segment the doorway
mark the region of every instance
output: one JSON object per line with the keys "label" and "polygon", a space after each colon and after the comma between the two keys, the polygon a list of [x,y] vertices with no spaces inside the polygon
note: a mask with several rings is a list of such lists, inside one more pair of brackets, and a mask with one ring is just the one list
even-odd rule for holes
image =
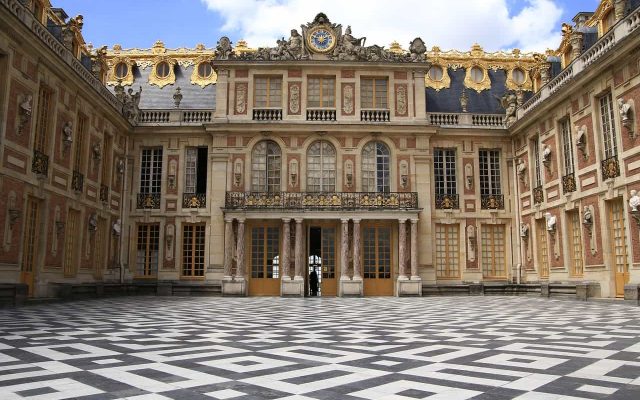
{"label": "doorway", "polygon": [[332,296],[337,296],[336,265],[336,254],[335,250],[336,232],[336,228],[331,226],[323,226],[311,225],[308,231],[308,242],[307,273],[305,285],[305,295],[309,297]]}

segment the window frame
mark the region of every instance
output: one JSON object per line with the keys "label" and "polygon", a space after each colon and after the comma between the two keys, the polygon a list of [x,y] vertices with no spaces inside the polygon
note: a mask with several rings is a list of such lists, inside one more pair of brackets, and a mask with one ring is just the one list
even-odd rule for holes
{"label": "window frame", "polygon": [[160,194],[162,189],[163,159],[163,147],[150,147],[141,149],[140,170],[140,181],[139,183],[140,193],[145,194]]}
{"label": "window frame", "polygon": [[607,159],[618,156],[618,149],[617,136],[613,104],[613,97],[610,91],[598,98],[600,127],[604,154],[603,153],[604,159]]}
{"label": "window frame", "polygon": [[457,183],[456,179],[457,173],[457,155],[456,148],[434,148],[434,173],[435,195],[457,195]]}
{"label": "window frame", "polygon": [[[379,140],[373,140],[364,145],[361,154],[361,159],[362,191],[372,193],[389,193],[391,190],[391,152],[389,146],[385,143]],[[368,146],[375,146],[373,152],[366,153]],[[380,149],[386,149],[387,154],[379,154]],[[372,170],[367,168],[373,166]],[[372,156],[372,160],[368,159]],[[372,190],[372,185],[375,190]]]}
{"label": "window frame", "polygon": [[[330,109],[334,109],[336,106],[336,77],[332,75],[312,75],[307,77],[307,108]],[[312,99],[311,101],[312,91],[311,85],[314,80],[318,80],[318,105],[312,105]],[[330,83],[331,91],[326,97],[328,97],[333,100],[330,105],[325,105],[325,96],[324,92],[325,88],[324,84],[326,80]]]}
{"label": "window frame", "polygon": [[206,253],[206,224],[202,223],[194,224],[183,224],[181,278],[204,278],[206,269],[205,267]]}
{"label": "window frame", "polygon": [[[251,155],[251,191],[256,192],[276,193],[282,191],[282,151],[280,147],[275,141],[267,139],[259,141],[252,150]],[[257,154],[258,148],[264,144],[264,155]],[[269,154],[270,150],[277,149],[277,154]],[[265,157],[258,163],[257,157]],[[257,166],[263,167],[258,170]]]}
{"label": "window frame", "polygon": [[[481,196],[502,195],[501,184],[501,172],[500,163],[501,149],[479,149],[479,170],[480,190]],[[483,154],[486,154],[485,159],[486,159],[483,163]]]}
{"label": "window frame", "polygon": [[[363,76],[360,80],[360,103],[361,109],[382,110],[389,110],[389,76]],[[365,99],[364,90],[366,89],[364,83],[366,82],[371,82],[371,107],[365,106]],[[378,104],[379,100],[377,95],[379,87],[377,86],[378,81],[384,81],[384,97],[380,96],[380,99],[384,99],[384,106],[382,107]]]}
{"label": "window frame", "polygon": [[[253,81],[253,102],[254,108],[265,109],[281,109],[283,102],[283,88],[284,80],[282,75],[255,75]],[[258,104],[259,101],[258,96],[258,83],[264,79],[265,81],[265,93],[266,97],[264,101],[265,105]],[[278,92],[279,100],[279,104],[273,104],[271,100],[272,92],[272,82],[276,82],[274,81],[279,81],[279,87]]]}
{"label": "window frame", "polygon": [[[326,140],[316,140],[310,144],[307,150],[306,189],[309,192],[319,193],[326,192],[335,192],[337,185],[337,170],[336,166],[337,160],[337,152],[335,146],[330,142]],[[314,150],[314,146],[318,146],[318,154],[310,154]],[[331,150],[333,153],[325,153],[326,150]],[[313,173],[317,173],[319,176],[312,176]],[[317,180],[318,183],[312,183],[313,180]],[[313,167],[318,165],[319,169]],[[318,162],[313,162],[315,158]],[[325,172],[328,175],[325,178]]]}

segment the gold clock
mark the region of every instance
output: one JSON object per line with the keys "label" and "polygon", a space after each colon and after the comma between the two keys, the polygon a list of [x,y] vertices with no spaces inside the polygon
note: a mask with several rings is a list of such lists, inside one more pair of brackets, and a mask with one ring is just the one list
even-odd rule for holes
{"label": "gold clock", "polygon": [[335,46],[337,41],[335,35],[332,30],[325,27],[319,26],[321,27],[316,27],[309,31],[308,36],[308,44],[312,51],[319,53],[326,53],[332,50]]}

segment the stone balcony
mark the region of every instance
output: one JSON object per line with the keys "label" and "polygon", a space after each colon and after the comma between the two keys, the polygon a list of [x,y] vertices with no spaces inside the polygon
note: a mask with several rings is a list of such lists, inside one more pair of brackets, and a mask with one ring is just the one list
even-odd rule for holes
{"label": "stone balcony", "polygon": [[288,210],[328,210],[332,211],[343,210],[418,210],[418,194],[414,192],[356,192],[352,193],[346,192],[275,192],[271,193],[261,192],[226,192],[225,206],[226,210],[260,210],[265,209]]}

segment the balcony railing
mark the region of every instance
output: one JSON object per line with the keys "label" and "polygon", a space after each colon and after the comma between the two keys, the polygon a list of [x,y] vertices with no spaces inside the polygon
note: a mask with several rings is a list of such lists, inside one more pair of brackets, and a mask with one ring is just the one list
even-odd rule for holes
{"label": "balcony railing", "polygon": [[445,127],[454,127],[452,126],[471,128],[496,129],[505,129],[504,118],[506,116],[497,114],[481,114],[459,113],[427,113],[427,119],[431,125],[435,125]]}
{"label": "balcony railing", "polygon": [[390,111],[387,109],[361,109],[361,121],[366,122],[390,122]]}
{"label": "balcony railing", "polygon": [[436,209],[459,209],[459,194],[435,194],[435,203]]}
{"label": "balcony railing", "polygon": [[307,121],[336,121],[336,109],[310,109],[312,108],[306,110],[306,117]]}
{"label": "balcony railing", "polygon": [[253,110],[253,120],[260,121],[273,121],[282,120],[283,116],[282,109],[272,109],[261,108]]}
{"label": "balcony railing", "polygon": [[101,201],[104,203],[108,203],[109,197],[110,188],[106,185],[101,185],[100,188],[99,196]]}
{"label": "balcony railing", "polygon": [[186,110],[174,109],[166,110],[141,110],[138,121],[138,125],[148,125],[152,126],[161,125],[173,125],[177,126],[186,125],[194,125],[211,122],[213,118],[213,110]]}
{"label": "balcony railing", "polygon": [[565,194],[573,192],[577,190],[575,175],[573,172],[562,177],[563,194],[564,193]]}
{"label": "balcony railing", "polygon": [[492,194],[488,195],[484,193],[481,197],[481,209],[495,210],[498,209],[504,209],[504,195],[500,194]]}
{"label": "balcony railing", "polygon": [[206,194],[185,193],[183,194],[182,207],[185,208],[206,208]]}
{"label": "balcony railing", "polygon": [[544,193],[543,186],[541,185],[534,188],[533,187],[532,193],[533,191],[533,196],[534,204],[539,204],[544,202]]}
{"label": "balcony railing", "polygon": [[139,209],[160,209],[161,197],[161,193],[138,193],[137,197],[136,208]]}
{"label": "balcony railing", "polygon": [[36,174],[45,176],[48,174],[49,162],[49,156],[37,150],[34,150],[32,165],[32,172]]}
{"label": "balcony railing", "polygon": [[602,172],[603,180],[611,179],[620,176],[620,167],[618,159],[616,155],[603,160],[601,164],[602,168]]}
{"label": "balcony railing", "polygon": [[241,209],[245,210],[256,209],[304,209],[327,210],[360,210],[364,209],[385,210],[412,210],[418,208],[418,195],[414,192],[405,193],[395,192],[376,193],[372,192],[358,192],[354,193],[340,192],[304,192],[300,193],[290,192],[277,192],[273,193],[259,192],[226,192],[225,209]]}
{"label": "balcony railing", "polygon": [[78,171],[74,170],[72,175],[72,179],[71,186],[74,191],[79,192],[83,192],[84,182],[84,175]]}

